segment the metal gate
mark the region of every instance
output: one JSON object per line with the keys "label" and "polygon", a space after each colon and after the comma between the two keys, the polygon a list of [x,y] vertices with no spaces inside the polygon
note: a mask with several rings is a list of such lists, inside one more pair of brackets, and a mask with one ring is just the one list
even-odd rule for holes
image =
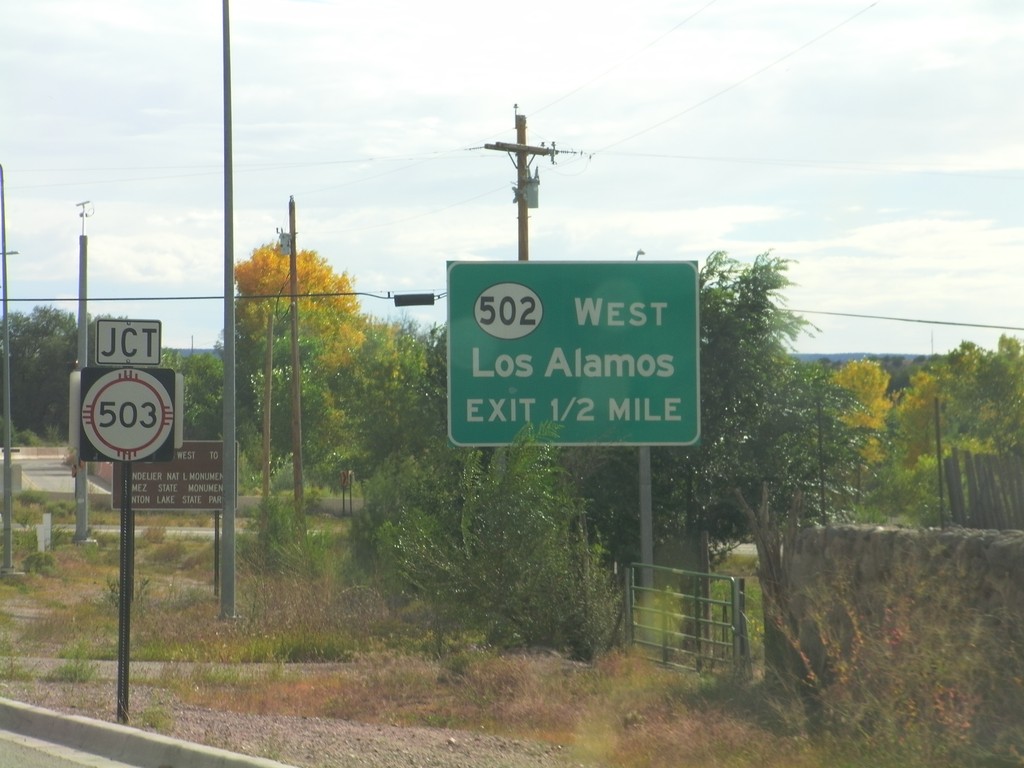
{"label": "metal gate", "polygon": [[627,626],[631,643],[641,648],[651,658],[664,664],[704,672],[727,669],[746,674],[750,669],[749,648],[745,610],[745,583],[742,578],[681,570],[633,563],[628,570],[626,592]]}

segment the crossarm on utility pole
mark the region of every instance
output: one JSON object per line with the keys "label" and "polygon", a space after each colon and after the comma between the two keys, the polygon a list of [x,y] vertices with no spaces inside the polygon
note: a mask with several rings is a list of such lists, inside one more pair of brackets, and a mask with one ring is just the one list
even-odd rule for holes
{"label": "crossarm on utility pole", "polygon": [[528,145],[502,142],[496,142],[484,145],[485,149],[517,153],[522,152],[529,155],[540,155],[544,156],[557,154],[557,150],[549,147],[540,147]]}
{"label": "crossarm on utility pole", "polygon": [[518,261],[529,261],[528,226],[528,207],[526,197],[527,186],[530,182],[529,171],[529,157],[534,156],[554,156],[558,151],[553,147],[537,147],[526,144],[526,115],[516,114],[515,121],[517,140],[515,144],[499,142],[484,145],[485,149],[503,151],[515,155],[517,174],[516,201],[518,208]]}

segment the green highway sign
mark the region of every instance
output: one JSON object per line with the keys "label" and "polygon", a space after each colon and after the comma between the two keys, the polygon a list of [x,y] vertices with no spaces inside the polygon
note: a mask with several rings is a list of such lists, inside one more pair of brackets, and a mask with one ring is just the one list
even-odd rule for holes
{"label": "green highway sign", "polygon": [[698,276],[696,262],[449,262],[448,269],[448,416],[450,441],[459,446],[510,444],[525,426],[555,425],[553,441],[565,445],[691,445],[700,438]]}

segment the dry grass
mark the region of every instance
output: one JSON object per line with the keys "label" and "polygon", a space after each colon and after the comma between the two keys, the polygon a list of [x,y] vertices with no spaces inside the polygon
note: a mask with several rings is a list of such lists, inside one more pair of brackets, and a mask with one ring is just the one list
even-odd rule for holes
{"label": "dry grass", "polygon": [[[219,602],[212,592],[212,554],[209,542],[173,539],[154,531],[137,541],[136,598],[133,607],[133,660],[171,661],[161,671],[134,677],[135,684],[163,689],[176,700],[218,710],[345,719],[369,723],[448,727],[565,744],[578,763],[618,768],[775,767],[923,765],[904,754],[865,750],[861,742],[806,738],[803,714],[793,706],[771,699],[761,683],[699,677],[661,668],[622,650],[608,654],[589,665],[573,662],[551,652],[498,653],[473,645],[474,638],[438,634],[428,615],[414,605],[393,606],[373,589],[344,585],[337,575],[308,578],[239,574],[239,620],[218,620]],[[63,674],[88,674],[90,660],[115,658],[117,629],[117,539],[107,536],[94,547],[61,546],[56,552],[57,574],[0,582],[0,669],[25,674],[16,657],[57,656],[67,660]]]}
{"label": "dry grass", "polygon": [[[571,746],[585,762],[614,766],[773,765],[758,749],[777,740],[770,730],[733,715],[702,697],[700,680],[659,668],[623,652],[609,654],[593,664],[579,664],[547,651],[501,654],[472,646],[467,638],[440,637],[423,612],[412,605],[397,610],[371,589],[342,586],[333,576],[314,579],[240,575],[239,586],[241,619],[218,620],[219,603],[212,593],[209,543],[174,539],[153,531],[137,540],[136,598],[133,604],[133,659],[174,661],[146,679],[136,674],[133,681],[163,689],[181,701],[206,707],[250,713],[350,719],[361,722],[448,727],[547,741]],[[13,596],[25,610],[21,619],[0,622],[0,631],[21,656],[58,655],[85,672],[91,659],[113,658],[116,652],[117,537],[105,537],[94,547],[63,546],[56,551],[57,576],[30,575],[18,582],[0,583],[0,604],[6,609]],[[791,766],[794,746],[772,747]],[[286,663],[297,653],[303,663]]]}

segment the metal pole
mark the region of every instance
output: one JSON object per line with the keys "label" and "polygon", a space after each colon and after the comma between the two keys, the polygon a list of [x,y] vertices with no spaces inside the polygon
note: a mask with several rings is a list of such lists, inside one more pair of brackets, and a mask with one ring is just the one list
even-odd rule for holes
{"label": "metal pole", "polygon": [[641,555],[641,561],[643,565],[640,582],[642,587],[649,589],[653,586],[653,573],[650,567],[654,564],[652,511],[651,458],[651,446],[640,446],[638,450],[639,488]]}
{"label": "metal pole", "polygon": [[214,510],[214,572],[213,587],[215,596],[219,596],[220,592],[220,535],[221,527],[220,510]]}
{"label": "metal pole", "polygon": [[[77,351],[78,369],[82,370],[88,366],[88,327],[87,304],[87,262],[88,240],[85,230],[86,211],[84,207],[87,203],[82,203],[82,233],[79,239],[79,283]],[[75,455],[79,465],[75,474],[76,528],[73,540],[76,544],[89,542],[88,531],[88,470]]]}
{"label": "metal pole", "polygon": [[292,424],[294,500],[296,520],[300,522],[300,530],[305,533],[305,524],[303,510],[302,436],[301,419],[301,370],[298,337],[298,292],[296,226],[296,214],[294,198],[289,197],[290,258],[291,326],[292,380],[291,384],[292,396]]}
{"label": "metal pole", "polygon": [[129,673],[130,651],[130,619],[131,605],[134,593],[134,519],[131,501],[133,478],[132,461],[122,462],[120,541],[119,619],[117,671],[116,708],[118,722],[126,724],[129,720]]}
{"label": "metal pole", "polygon": [[223,461],[223,491],[224,514],[222,539],[221,606],[221,618],[235,618],[235,520],[237,496],[235,374],[235,337],[233,233],[233,182],[230,50],[229,0],[223,0],[222,16],[223,36],[224,162],[224,203],[225,211],[224,234],[224,367],[223,437],[225,454]]}
{"label": "metal pole", "polygon": [[14,572],[12,561],[13,544],[12,535],[12,450],[10,348],[8,308],[8,286],[6,229],[3,168],[0,164],[0,250],[2,262],[2,296],[3,368],[3,452],[3,561],[0,573],[9,574]]}
{"label": "metal pole", "polygon": [[272,406],[273,350],[273,342],[275,305],[268,314],[267,323],[267,335],[265,351],[264,371],[262,437],[262,495],[264,500],[268,499],[270,495],[271,430]]}
{"label": "metal pole", "polygon": [[934,400],[934,413],[936,456],[937,461],[938,497],[938,508],[940,527],[946,529],[946,522],[944,509],[943,458],[941,434],[941,403],[937,396]]}

